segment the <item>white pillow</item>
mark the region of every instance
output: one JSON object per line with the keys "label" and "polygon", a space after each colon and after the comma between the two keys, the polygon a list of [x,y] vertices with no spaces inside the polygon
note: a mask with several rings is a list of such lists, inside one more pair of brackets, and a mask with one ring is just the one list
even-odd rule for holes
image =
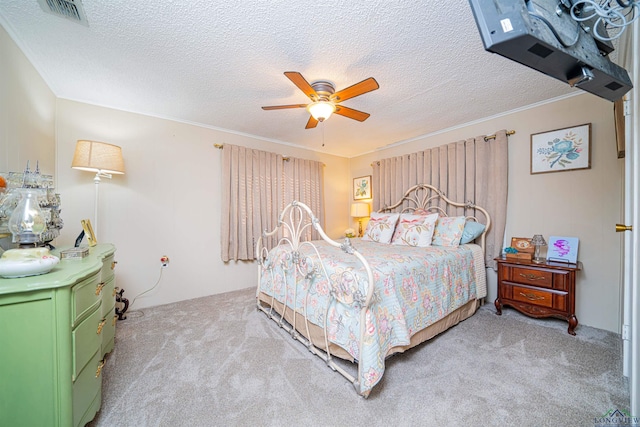
{"label": "white pillow", "polygon": [[392,239],[392,244],[397,245],[402,245],[422,247],[430,246],[435,227],[435,224],[438,218],[438,213],[434,213],[429,215],[423,215],[401,214]]}
{"label": "white pillow", "polygon": [[390,243],[394,232],[396,223],[399,217],[399,213],[384,213],[372,212],[362,239],[382,243]]}

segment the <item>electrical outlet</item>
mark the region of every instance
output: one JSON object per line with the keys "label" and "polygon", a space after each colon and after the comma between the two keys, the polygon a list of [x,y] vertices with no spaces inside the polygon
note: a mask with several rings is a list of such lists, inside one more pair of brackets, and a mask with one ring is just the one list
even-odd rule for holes
{"label": "electrical outlet", "polygon": [[167,267],[169,263],[169,257],[165,255],[164,255],[162,256],[161,256],[160,260],[162,267],[163,268]]}

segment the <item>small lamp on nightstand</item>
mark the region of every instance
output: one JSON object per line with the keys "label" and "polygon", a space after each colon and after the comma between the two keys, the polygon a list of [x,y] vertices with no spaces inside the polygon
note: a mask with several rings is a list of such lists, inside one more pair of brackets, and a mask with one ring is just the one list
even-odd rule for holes
{"label": "small lamp on nightstand", "polygon": [[369,205],[366,203],[353,203],[351,206],[351,216],[358,219],[359,224],[359,228],[358,237],[362,237],[363,233],[362,226],[362,218],[369,217]]}
{"label": "small lamp on nightstand", "polygon": [[546,246],[547,244],[543,236],[538,234],[539,235],[534,235],[530,241],[530,242],[534,247],[534,256],[532,260],[534,263],[538,263],[539,264],[545,262],[544,258],[540,257],[540,247],[542,246]]}

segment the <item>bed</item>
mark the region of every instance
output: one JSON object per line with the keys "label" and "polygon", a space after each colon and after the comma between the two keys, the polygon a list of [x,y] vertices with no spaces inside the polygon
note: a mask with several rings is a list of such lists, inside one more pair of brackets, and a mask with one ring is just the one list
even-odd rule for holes
{"label": "bed", "polygon": [[[398,202],[372,214],[363,237],[335,241],[327,236],[313,212],[305,204],[294,201],[282,210],[277,228],[263,233],[256,246],[259,269],[256,297],[258,308],[316,355],[323,359],[329,367],[343,375],[363,397],[367,397],[385,373],[385,359],[428,340],[474,314],[486,294],[484,251],[485,236],[490,227],[490,217],[486,210],[469,202],[452,202],[439,190],[431,185],[421,184],[409,188]],[[357,374],[340,362],[336,358],[357,363]],[[311,230],[317,232],[319,240],[302,240]]]}

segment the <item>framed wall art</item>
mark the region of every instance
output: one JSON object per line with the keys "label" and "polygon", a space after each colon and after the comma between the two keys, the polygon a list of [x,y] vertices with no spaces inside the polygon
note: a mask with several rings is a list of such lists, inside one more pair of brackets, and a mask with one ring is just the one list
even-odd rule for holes
{"label": "framed wall art", "polygon": [[368,199],[372,199],[371,182],[371,175],[367,176],[359,177],[353,180],[353,196],[354,200]]}
{"label": "framed wall art", "polygon": [[591,123],[571,127],[539,133],[531,135],[531,174],[566,171],[582,169],[589,169],[591,166],[590,161],[591,155],[590,151],[591,128]]}

